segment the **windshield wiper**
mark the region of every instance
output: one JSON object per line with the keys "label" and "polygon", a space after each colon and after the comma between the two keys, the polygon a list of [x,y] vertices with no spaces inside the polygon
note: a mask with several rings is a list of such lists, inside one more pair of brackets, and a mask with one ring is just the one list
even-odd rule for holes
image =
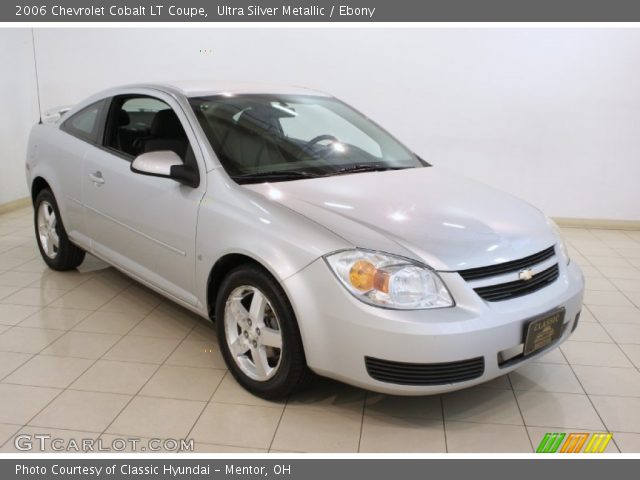
{"label": "windshield wiper", "polygon": [[239,180],[246,183],[257,181],[273,180],[280,181],[301,179],[316,178],[319,176],[310,172],[300,171],[276,171],[255,172],[233,175],[231,176],[235,180]]}
{"label": "windshield wiper", "polygon": [[384,165],[374,164],[355,164],[349,166],[338,169],[330,173],[329,175],[337,175],[353,173],[368,172],[384,171],[393,170],[399,170],[413,167],[393,167]]}

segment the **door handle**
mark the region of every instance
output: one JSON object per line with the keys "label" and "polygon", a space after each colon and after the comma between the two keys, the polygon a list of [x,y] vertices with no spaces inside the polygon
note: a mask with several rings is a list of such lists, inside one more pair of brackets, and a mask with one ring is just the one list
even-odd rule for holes
{"label": "door handle", "polygon": [[105,183],[105,181],[100,171],[96,171],[96,172],[91,173],[88,175],[91,181],[95,184],[99,186]]}

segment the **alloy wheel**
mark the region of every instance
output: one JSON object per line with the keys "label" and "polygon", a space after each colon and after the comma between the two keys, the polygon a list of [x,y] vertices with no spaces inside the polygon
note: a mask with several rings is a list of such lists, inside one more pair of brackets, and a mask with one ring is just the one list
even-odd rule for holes
{"label": "alloy wheel", "polygon": [[229,296],[225,304],[224,316],[225,334],[229,350],[235,362],[244,374],[255,381],[267,381],[276,373],[281,364],[283,343],[282,334],[278,318],[270,302],[262,292],[253,286],[245,285],[234,289]]}
{"label": "alloy wheel", "polygon": [[38,237],[42,249],[49,259],[54,259],[57,255],[59,250],[60,242],[59,234],[57,228],[58,224],[56,214],[52,205],[47,201],[42,201],[38,207],[37,218]]}

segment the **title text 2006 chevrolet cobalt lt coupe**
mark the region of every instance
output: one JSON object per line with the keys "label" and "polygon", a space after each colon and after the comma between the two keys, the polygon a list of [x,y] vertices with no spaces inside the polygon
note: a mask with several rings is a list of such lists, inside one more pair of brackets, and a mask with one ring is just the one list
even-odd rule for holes
{"label": "title text 2006 chevrolet cobalt lt coupe", "polygon": [[122,87],[106,91],[32,128],[26,168],[35,208],[35,231],[42,256],[51,269],[64,270],[78,267],[87,251],[181,305],[216,323],[221,351],[232,374],[250,392],[270,398],[286,396],[305,384],[313,372],[379,392],[413,395],[437,393],[463,388],[495,378],[561,344],[576,327],[582,303],[583,278],[578,266],[571,262],[556,227],[540,211],[506,194],[431,166],[369,119],[333,97],[305,89],[176,83]]}

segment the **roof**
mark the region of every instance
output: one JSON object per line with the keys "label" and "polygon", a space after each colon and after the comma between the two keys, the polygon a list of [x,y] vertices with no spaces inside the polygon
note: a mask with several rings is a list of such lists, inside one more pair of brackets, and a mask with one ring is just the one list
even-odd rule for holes
{"label": "roof", "polygon": [[[330,97],[330,95],[320,91],[307,88],[264,83],[225,82],[200,80],[201,81],[168,81],[130,84],[110,88],[94,94],[72,107],[59,107],[57,112],[50,112],[56,117],[47,123],[53,123],[75,113],[90,104],[107,97],[126,93],[130,90],[141,89],[154,89],[164,91],[171,94],[189,97],[230,94],[230,95],[253,94],[310,95]],[[65,110],[64,116],[59,110]]]}
{"label": "roof", "polygon": [[310,95],[329,96],[326,93],[311,89],[300,87],[263,83],[250,83],[225,81],[225,82],[209,80],[187,81],[171,81],[155,82],[148,84],[138,86],[145,86],[158,87],[164,89],[169,89],[188,97],[199,96],[222,94],[288,94],[303,94]]}

